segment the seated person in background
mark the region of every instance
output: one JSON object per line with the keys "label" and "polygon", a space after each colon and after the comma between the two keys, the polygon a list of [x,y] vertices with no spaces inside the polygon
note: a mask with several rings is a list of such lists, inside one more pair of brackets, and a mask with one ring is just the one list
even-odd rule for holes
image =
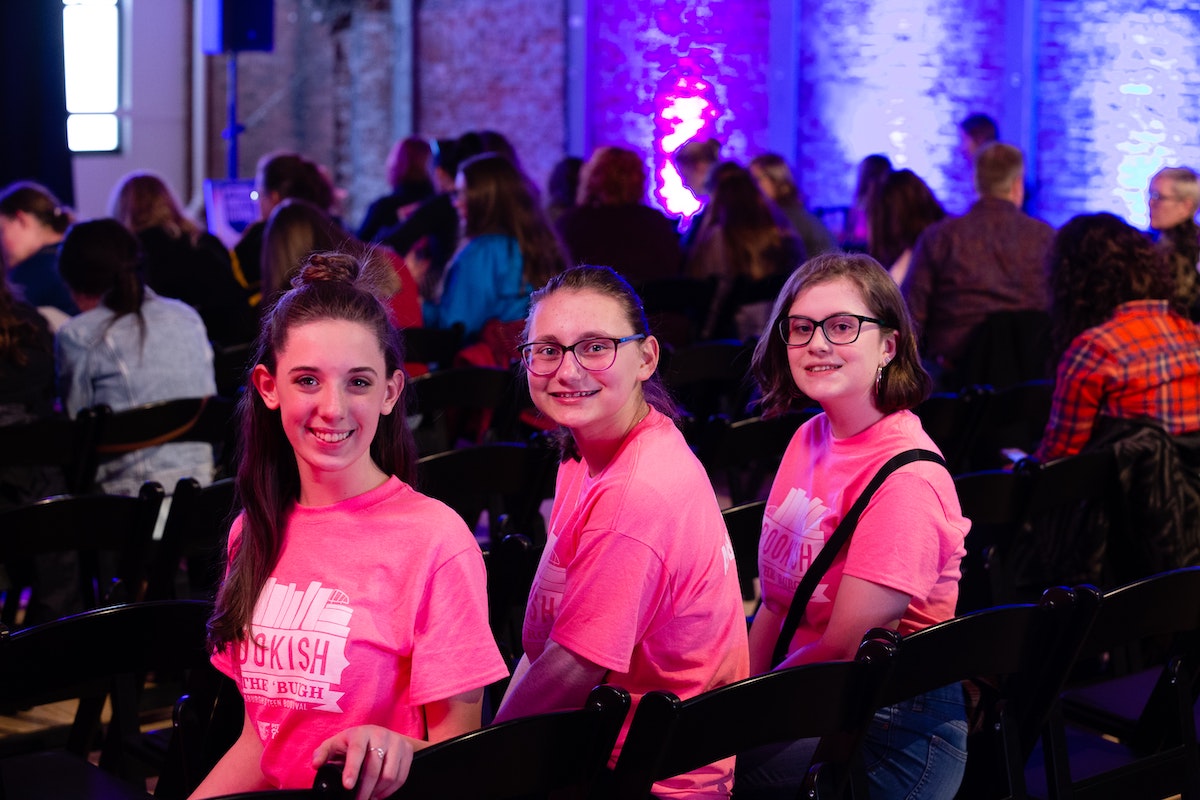
{"label": "seated person in background", "polygon": [[969,162],[974,163],[976,155],[980,149],[989,144],[998,140],[998,127],[994,119],[985,113],[973,112],[963,119],[959,124],[962,150]]}
{"label": "seated person in background", "polygon": [[[137,238],[115,219],[99,219],[76,224],[69,229],[60,249],[59,269],[82,312],[62,326],[56,336],[56,359],[63,408],[73,417],[83,408],[103,403],[118,412],[149,403],[173,399],[206,397],[216,393],[212,353],[203,322],[195,310],[181,301],[161,297],[142,282]],[[148,447],[101,461],[96,476],[98,485],[105,493],[134,496],[145,481],[157,481],[170,493],[179,479],[192,476],[204,486],[212,481],[213,451],[208,443],[188,442]]]}
{"label": "seated person in background", "polygon": [[584,162],[579,156],[566,156],[555,164],[547,183],[546,204],[547,217],[556,227],[563,214],[576,207],[580,181],[580,175]]}
{"label": "seated person in background", "polygon": [[687,254],[687,275],[697,278],[716,278],[717,286],[711,308],[701,331],[701,338],[736,338],[744,340],[761,335],[771,304],[787,276],[805,259],[803,244],[784,216],[762,193],[749,171],[733,162],[724,162],[713,169],[711,197],[693,247]]}
{"label": "seated person in background", "polygon": [[7,282],[19,298],[39,309],[55,330],[69,316],[77,314],[79,310],[57,270],[57,248],[72,220],[71,212],[45,187],[31,182],[19,182],[6,187],[0,194],[0,259],[7,274]]}
{"label": "seated person in background", "polygon": [[[823,411],[798,429],[787,448],[767,501],[758,561],[764,599],[749,631],[752,674],[828,660],[852,660],[865,631],[881,625],[905,635],[954,617],[968,522],[962,515],[952,478],[944,465],[921,460],[900,467],[883,481],[863,512],[846,546],[838,552],[809,599],[795,597],[805,574],[868,484],[892,457],[915,448],[938,451],[911,410],[929,395],[931,383],[919,360],[913,328],[897,286],[880,264],[864,254],[827,254],[808,261],[789,278],[772,311],[772,327],[758,340],[751,367],[762,392],[765,416],[818,403]],[[877,712],[863,744],[871,798],[953,798],[965,771],[967,731],[962,686],[957,683]],[[796,798],[818,741],[801,740],[739,754],[734,795],[739,800],[778,800]],[[807,602],[796,630],[784,631],[792,602]],[[800,709],[780,709],[780,713],[805,713]]]}
{"label": "seated person in background", "polygon": [[804,244],[804,250],[808,258],[838,249],[833,236],[822,221],[806,208],[792,171],[781,155],[768,153],[754,157],[749,164],[749,169],[764,195],[776,204],[788,219]]}
{"label": "seated person in background", "polygon": [[359,798],[386,798],[400,783],[414,750],[479,727],[483,687],[508,673],[488,626],[485,569],[479,547],[461,519],[445,505],[415,491],[415,445],[404,418],[403,342],[363,280],[369,267],[342,253],[313,255],[301,269],[295,288],[280,297],[265,317],[241,412],[245,439],[236,482],[244,509],[230,529],[227,575],[220,588],[209,629],[214,665],[237,682],[246,704],[241,735],[194,793],[193,798],[272,788],[310,788],[317,767],[336,755],[344,760],[344,786],[360,785]]}
{"label": "seated person in background", "polygon": [[973,332],[988,315],[1001,311],[1032,310],[1046,311],[1049,307],[1044,259],[1054,233],[1053,227],[1022,212],[1024,169],[1020,150],[1004,143],[991,143],[978,152],[975,163],[975,185],[979,198],[963,216],[944,219],[926,228],[917,241],[902,290],[922,341],[921,354],[936,381],[955,368],[955,360],[964,354]]}
{"label": "seated person in background", "polygon": [[1200,203],[1200,184],[1194,171],[1185,167],[1169,167],[1161,170],[1152,178],[1149,193],[1150,227],[1157,232],[1159,249],[1167,256],[1175,276],[1176,286],[1176,299],[1182,311],[1200,323],[1200,273],[1200,228],[1195,219]]}
{"label": "seated person in background", "polygon": [[872,194],[884,178],[894,170],[889,158],[882,154],[871,154],[862,159],[858,166],[854,193],[851,205],[847,213],[841,239],[842,246],[850,250],[864,250],[867,246],[869,234],[868,207]]}
{"label": "seated person in background", "polygon": [[479,132],[469,131],[455,140],[438,140],[433,162],[433,170],[436,193],[422,203],[401,221],[379,231],[374,238],[402,256],[413,268],[414,275],[420,274],[421,290],[424,295],[436,296],[446,265],[458,248],[461,223],[455,201],[455,183],[459,165],[474,156],[487,152],[483,136]]}
{"label": "seated person in background", "polygon": [[910,266],[913,248],[921,233],[930,225],[944,218],[947,214],[925,182],[911,170],[903,169],[888,173],[870,197],[867,208],[869,223],[868,249],[871,255],[885,267],[898,285],[902,284]]}
{"label": "seated person in background", "polygon": [[264,155],[256,165],[255,190],[260,211],[260,219],[246,228],[233,250],[236,260],[237,274],[251,296],[251,303],[257,305],[261,296],[261,262],[265,224],[272,210],[285,199],[297,198],[311,203],[326,213],[335,216],[335,192],[333,184],[324,167],[298,153],[278,152]]}
{"label": "seated person in background", "polygon": [[720,159],[721,144],[714,138],[690,140],[680,145],[673,155],[673,160],[684,188],[688,189],[699,203],[700,207],[690,218],[686,219],[686,227],[683,232],[682,244],[685,258],[689,252],[705,216],[711,185],[711,172]]}
{"label": "seated person in background", "polygon": [[[467,338],[477,337],[488,320],[510,321],[525,317],[531,292],[566,267],[566,256],[539,203],[532,183],[508,158],[489,152],[462,163],[456,183],[455,204],[463,223],[464,242],[446,269],[439,292],[425,292],[424,319],[428,327],[448,327],[462,322]],[[415,275],[419,286],[423,286],[422,275]]]}
{"label": "seated person in background", "polygon": [[[660,347],[650,332],[639,299],[627,282],[608,268],[583,266],[567,270],[535,293],[520,351],[533,401],[541,413],[560,426],[566,454],[559,471],[545,552],[534,580],[525,617],[523,641],[525,651],[496,717],[497,721],[558,710],[581,708],[593,686],[607,681],[628,689],[636,705],[648,690],[668,690],[684,699],[747,677],[746,626],[733,553],[709,479],[673,422],[674,406],[655,373]],[[731,758],[657,784],[656,795],[689,800],[729,796],[733,768]],[[631,711],[617,745],[618,754],[633,715]]]}
{"label": "seated person in background", "polygon": [[399,328],[418,327],[423,323],[416,282],[403,260],[384,244],[368,247],[359,242],[334,219],[311,203],[296,199],[287,199],[274,208],[268,218],[263,241],[262,280],[263,300],[259,307],[265,311],[277,297],[289,290],[305,259],[313,253],[335,250],[363,255],[364,259],[377,258],[387,262],[388,270],[372,270],[372,276],[381,283],[371,289],[378,297],[384,298],[392,322]]}
{"label": "seated person in background", "polygon": [[1052,330],[1055,353],[1060,354],[1050,418],[1036,456],[1042,462],[1078,454],[1090,440],[1098,417],[1157,420],[1171,434],[1200,431],[1200,329],[1172,307],[1175,285],[1173,271],[1144,235],[1112,214],[1079,215],[1066,223],[1055,237],[1048,259],[1052,296]]}
{"label": "seated person in background", "polygon": [[[34,307],[14,298],[0,270],[0,426],[22,425],[52,416],[56,394],[53,355],[53,338],[46,321]],[[24,625],[33,625],[83,610],[82,598],[79,592],[77,556],[73,553],[44,554],[24,564],[11,562],[0,568],[0,588],[8,592],[27,584],[33,591],[25,608]],[[66,492],[68,488],[63,471],[59,466],[22,465],[0,466],[0,511]]]}
{"label": "seated person in background", "polygon": [[557,226],[572,264],[608,265],[636,286],[650,280],[679,276],[682,264],[682,253],[674,222],[659,211],[646,205],[647,175],[643,159],[632,150],[616,147],[599,147],[592,155],[581,171],[578,205],[564,213]]}
{"label": "seated person in background", "polygon": [[117,184],[110,201],[110,214],[138,237],[143,257],[143,267],[146,284],[161,296],[181,300],[196,310],[203,320],[210,340],[221,346],[240,344],[253,340],[257,326],[254,313],[248,303],[244,290],[235,279],[229,252],[218,238],[203,231],[191,220],[187,218],[170,189],[159,176],[146,172],[135,172],[127,175]]}
{"label": "seated person in background", "polygon": [[388,156],[386,167],[388,184],[392,189],[391,193],[372,202],[357,233],[358,238],[368,242],[373,241],[379,232],[397,224],[419,204],[433,195],[435,191],[432,179],[433,151],[428,141],[419,136],[410,136],[395,142]]}

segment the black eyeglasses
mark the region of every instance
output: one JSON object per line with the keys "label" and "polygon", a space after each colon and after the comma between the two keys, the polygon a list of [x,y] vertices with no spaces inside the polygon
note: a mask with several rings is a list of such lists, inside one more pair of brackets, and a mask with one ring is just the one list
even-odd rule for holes
{"label": "black eyeglasses", "polygon": [[867,322],[875,323],[882,327],[889,327],[885,321],[876,318],[852,314],[836,314],[819,321],[802,316],[788,316],[779,321],[778,330],[786,345],[790,347],[801,347],[810,343],[818,327],[822,330],[824,336],[831,344],[851,344],[857,340],[861,332],[862,323]]}
{"label": "black eyeglasses", "polygon": [[523,364],[530,374],[541,377],[554,374],[560,366],[567,352],[572,352],[581,368],[595,372],[607,370],[615,363],[618,346],[626,342],[645,339],[647,334],[635,334],[621,338],[609,337],[592,337],[567,346],[552,342],[532,342],[519,345],[518,349]]}

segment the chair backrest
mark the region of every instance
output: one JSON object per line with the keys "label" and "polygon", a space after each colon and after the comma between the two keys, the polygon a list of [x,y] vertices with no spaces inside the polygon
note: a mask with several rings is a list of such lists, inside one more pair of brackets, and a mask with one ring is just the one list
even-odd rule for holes
{"label": "chair backrest", "polygon": [[979,433],[979,423],[989,398],[990,388],[970,385],[959,391],[933,394],[912,410],[920,419],[924,429],[941,451],[951,474],[958,474],[968,470],[969,460]]}
{"label": "chair backrest", "polygon": [[1024,766],[1050,713],[1056,696],[1065,683],[1099,604],[1099,594],[1081,587],[1077,592],[1058,587],[1047,590],[1040,603],[999,606],[954,618],[901,638],[891,630],[877,629],[868,632],[867,639],[878,637],[898,644],[893,663],[879,697],[881,708],[962,681],[983,678],[996,696],[989,701],[998,712],[997,729],[982,733],[993,752],[1001,757],[1000,763],[989,763],[985,753],[976,752],[974,765],[968,756],[969,769],[984,769],[979,779],[993,785],[1005,776],[1012,794],[1024,793]]}
{"label": "chair backrest", "polygon": [[593,689],[583,709],[530,716],[486,727],[416,752],[407,781],[390,800],[506,800],[530,797],[545,797],[557,790],[572,790],[585,797],[608,761],[631,702],[627,691],[606,684]]}
{"label": "chair backrest", "polygon": [[[544,500],[552,495],[558,455],[556,451],[548,446],[510,442],[497,442],[438,453],[418,459],[418,489],[445,503],[461,515],[472,530],[476,528],[482,512],[488,511],[488,528],[491,544],[498,544],[507,532],[524,534],[537,544],[544,540],[544,529],[539,508]],[[507,525],[502,525],[502,516],[507,518]]]}
{"label": "chair backrest", "polygon": [[1003,467],[1010,462],[1003,451],[1009,447],[1031,453],[1043,436],[1050,412],[1054,383],[1046,379],[1028,381],[1012,385],[995,387],[987,398],[977,422],[977,434],[966,466],[973,471]]}
{"label": "chair backrest", "polygon": [[469,366],[442,369],[415,377],[409,383],[413,396],[413,406],[409,412],[420,413],[420,421],[414,432],[417,438],[418,450],[421,454],[430,454],[453,449],[462,438],[477,443],[484,441],[489,434],[510,424],[517,398],[514,378],[511,370],[492,367]]}
{"label": "chair backrest", "polygon": [[[534,546],[528,537],[520,534],[510,534],[484,552],[487,575],[489,622],[493,635],[502,654],[511,669],[515,668],[523,652],[521,636],[528,596],[543,549]],[[506,678],[495,686],[497,696],[493,698],[498,708],[508,682]]]}
{"label": "chair backrest", "polygon": [[15,424],[0,426],[0,468],[52,467],[61,470],[62,491],[81,492],[89,488],[91,475],[86,473],[95,443],[100,416],[95,409],[82,409],[74,420],[63,417],[48,417]]}
{"label": "chair backrest", "polygon": [[660,279],[643,283],[637,287],[652,332],[664,343],[674,347],[685,347],[696,341],[709,313],[716,288],[716,280],[678,277]]}
{"label": "chair backrest", "polygon": [[431,371],[450,367],[455,356],[462,346],[464,337],[464,327],[462,323],[456,323],[448,328],[415,327],[403,330],[406,363],[417,363],[426,365]]}
{"label": "chair backrest", "polygon": [[[164,493],[160,484],[151,482],[143,485],[137,497],[105,495],[68,495],[49,498],[0,513],[0,564],[17,566],[36,557],[51,554],[78,554],[80,599],[85,608],[93,608],[105,601],[112,589],[107,580],[116,577],[127,599],[137,599],[142,589],[146,555]],[[11,624],[17,591],[6,592],[4,622]],[[100,556],[105,553],[112,554],[109,559],[116,562],[115,576],[109,574]]]}
{"label": "chair backrest", "polygon": [[[153,670],[165,674],[207,663],[206,630],[212,607],[208,603],[193,601],[167,601],[155,603],[136,603],[99,608],[20,630],[0,632],[0,705],[36,705],[72,697],[92,698],[112,691],[114,706],[107,741],[115,746],[139,732],[136,692],[117,692],[117,688],[140,683],[139,677]],[[71,737],[75,748],[87,748],[99,718],[81,712]],[[105,756],[118,757],[111,748]],[[92,730],[82,730],[79,726],[90,726]]]}
{"label": "chair backrest", "polygon": [[114,413],[106,406],[97,406],[94,410],[100,421],[91,460],[86,469],[86,478],[93,480],[99,459],[125,454],[149,447],[178,442],[204,442],[214,446],[214,457],[218,462],[230,460],[236,441],[236,401],[228,397],[212,396],[196,398],[183,398],[151,403]]}
{"label": "chair backrest", "polygon": [[758,549],[766,503],[761,500],[722,510],[722,516],[733,548],[743,600],[755,599],[754,579],[758,577]]}
{"label": "chair backrest", "polygon": [[711,417],[699,432],[696,455],[710,472],[723,471],[731,501],[735,506],[763,498],[786,449],[798,427],[820,411],[817,407],[771,417],[754,417],[732,421],[726,416]]}
{"label": "chair backrest", "polygon": [[166,522],[148,571],[146,600],[173,599],[176,595],[176,574],[182,560],[186,560],[188,587],[192,597],[211,600],[219,583],[224,552],[223,546],[235,511],[235,487],[233,478],[225,478],[203,487],[193,478],[183,478],[176,484]]}
{"label": "chair backrest", "polygon": [[255,342],[250,341],[226,346],[213,345],[214,363],[214,373],[218,395],[234,399],[245,386],[248,372],[252,366],[251,361],[255,354]]}
{"label": "chair backrest", "polygon": [[[875,709],[883,678],[890,667],[894,646],[874,639],[864,644],[855,661],[818,663],[764,673],[682,701],[670,692],[653,691],[642,696],[613,772],[614,797],[623,800],[647,800],[654,783],[766,744],[819,736],[844,737],[847,742],[838,755],[848,760],[855,743]],[[826,747],[827,758],[835,750]]]}

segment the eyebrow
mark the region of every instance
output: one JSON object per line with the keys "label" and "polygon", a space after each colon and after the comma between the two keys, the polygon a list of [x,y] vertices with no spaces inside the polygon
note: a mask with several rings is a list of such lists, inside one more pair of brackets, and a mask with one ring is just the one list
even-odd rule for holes
{"label": "eyebrow", "polygon": [[[588,331],[580,335],[575,342],[585,341],[590,339],[603,338],[601,339],[623,338],[602,332]],[[545,336],[543,337],[536,337],[529,340],[530,343],[535,342],[544,342],[563,343],[561,339],[555,336]]]}
{"label": "eyebrow", "polygon": [[[319,374],[323,372],[320,368],[313,366],[298,365],[289,370],[289,374],[309,372]],[[356,374],[365,373],[373,375],[378,374],[374,368],[367,366],[352,367],[347,371],[351,374]]]}

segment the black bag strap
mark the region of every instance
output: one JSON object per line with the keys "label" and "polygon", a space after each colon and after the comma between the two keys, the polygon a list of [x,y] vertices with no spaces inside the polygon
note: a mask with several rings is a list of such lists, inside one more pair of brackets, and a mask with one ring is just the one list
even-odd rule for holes
{"label": "black bag strap", "polygon": [[787,656],[787,649],[803,617],[804,611],[818,584],[852,534],[862,513],[874,494],[886,478],[898,468],[916,461],[931,461],[946,467],[946,461],[938,454],[929,450],[913,448],[895,455],[882,466],[843,518],[820,552],[806,571],[797,588],[773,651],[772,667],[778,666]]}

